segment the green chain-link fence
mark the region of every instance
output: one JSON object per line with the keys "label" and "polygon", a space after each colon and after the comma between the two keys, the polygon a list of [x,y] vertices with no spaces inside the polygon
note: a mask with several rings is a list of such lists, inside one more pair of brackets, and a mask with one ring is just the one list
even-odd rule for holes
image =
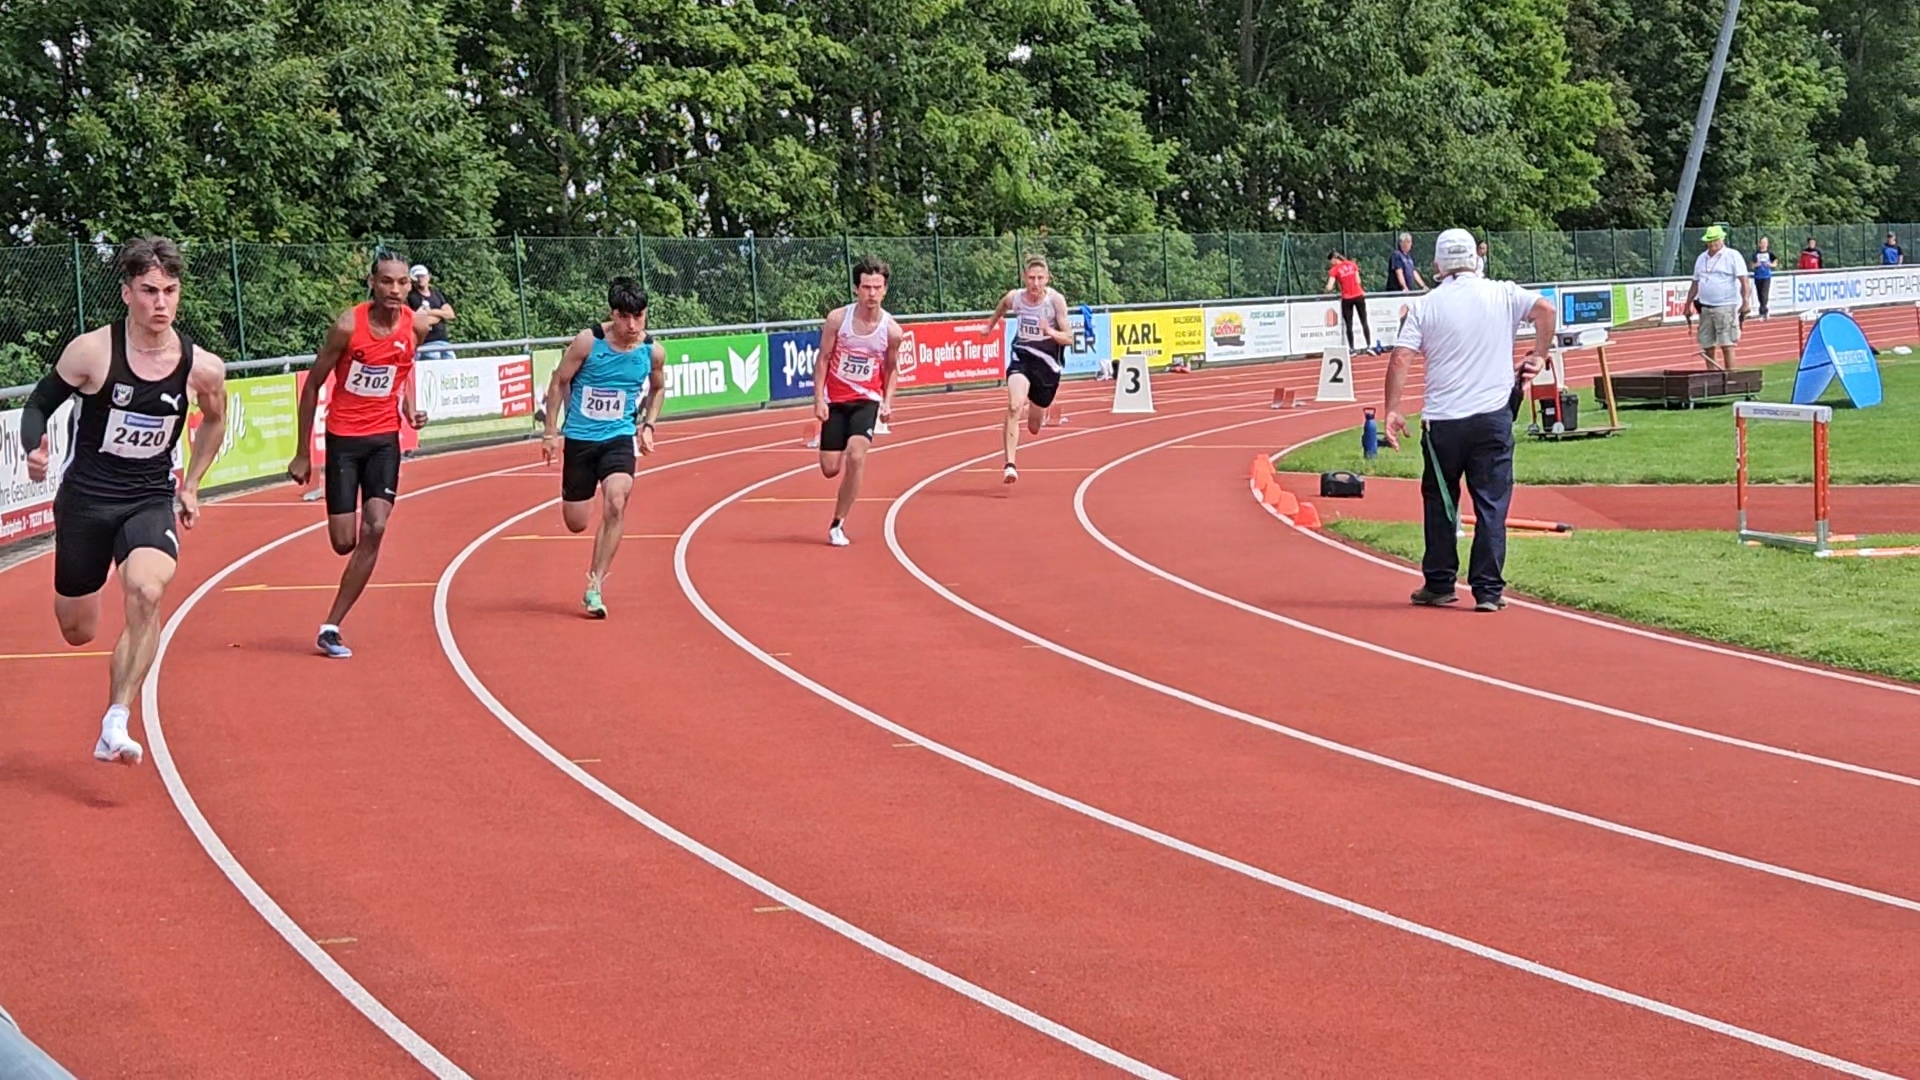
{"label": "green chain-link fence", "polygon": [[[442,239],[389,243],[413,262],[426,264],[458,313],[450,334],[456,342],[567,334],[603,314],[606,280],[622,272],[641,278],[653,297],[652,320],[661,328],[816,318],[849,296],[848,267],[863,255],[878,255],[893,266],[888,308],[902,314],[982,310],[1017,283],[1026,254],[1045,253],[1056,284],[1075,303],[1114,304],[1320,293],[1326,281],[1327,252],[1337,249],[1359,260],[1368,289],[1383,291],[1396,233],[1162,233],[1128,235],[1024,233],[995,237],[967,236],[695,239],[634,237]],[[231,361],[310,353],[339,309],[363,296],[369,244],[266,245],[223,241],[184,242],[189,268],[180,321],[190,334]],[[33,382],[73,334],[119,315],[122,309],[110,269],[111,245],[0,247],[0,387]],[[1492,275],[1529,282],[1651,277],[1662,247],[1663,230],[1486,233]],[[1861,223],[1837,226],[1735,227],[1730,241],[1748,257],[1765,234],[1782,266],[1790,266],[1806,238],[1818,238],[1828,267],[1878,264],[1884,234],[1915,238],[1914,224]],[[1415,260],[1425,274],[1436,232],[1413,232]],[[1687,230],[1677,273],[1685,274],[1700,246],[1700,229]]]}

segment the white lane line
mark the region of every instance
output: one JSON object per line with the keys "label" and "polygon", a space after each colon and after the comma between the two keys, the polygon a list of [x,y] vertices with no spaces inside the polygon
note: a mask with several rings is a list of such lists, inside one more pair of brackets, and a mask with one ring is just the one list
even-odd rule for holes
{"label": "white lane line", "polygon": [[[1690,639],[1629,623],[1605,619],[1571,609],[1509,597],[1509,605],[1660,642],[1824,678],[1919,697],[1920,686],[1891,682],[1856,673],[1818,667],[1763,653],[1745,651],[1709,642]],[[1344,553],[1404,575],[1422,577],[1419,570],[1396,563],[1307,529],[1301,529],[1282,515],[1274,514],[1287,526],[1315,541]],[[1275,462],[1307,445],[1343,433],[1335,431],[1295,443],[1269,455]],[[1667,485],[1607,485],[1658,487]]]}
{"label": "white lane line", "polygon": [[[477,537],[462,550],[440,576],[434,597],[434,621],[443,652],[475,699],[518,738],[560,771],[638,824],[751,889],[876,954],[1027,1027],[1134,1076],[1160,1078],[1170,1075],[904,950],[767,879],[653,815],[583,769],[545,741],[506,707],[474,673],[459,647],[448,617],[447,601],[454,577],[475,551],[508,528],[560,501],[556,498],[516,514]],[[877,447],[872,452],[903,447],[984,429],[965,429]],[[754,488],[816,468],[810,465],[755,484]],[[684,544],[676,550],[676,572],[684,575]],[[690,536],[718,507],[711,508],[686,531]]]}
{"label": "white lane line", "polygon": [[1264,619],[1388,658],[1474,682],[1627,721],[1782,758],[1911,787],[1920,787],[1920,778],[1784,748],[1695,727],[1543,689],[1425,658],[1299,620],[1214,591],[1148,562],[1112,540],[1092,523],[1085,509],[1085,493],[1106,471],[1172,443],[1165,442],[1140,449],[1111,461],[1085,478],[1075,491],[1073,510],[1083,530],[1101,545],[1128,562],[1167,582]]}
{"label": "white lane line", "polygon": [[[204,816],[180,774],[165,737],[158,691],[160,678],[172,640],[190,612],[226,578],[263,555],[326,526],[322,520],[260,546],[216,572],[191,593],[167,621],[160,636],[155,658],[142,687],[143,722],[149,748],[170,797],[198,842],[227,879],[278,935],[352,1006],[430,1073],[445,1080],[465,1079],[469,1075],[385,1006],[289,916],[240,863]],[[402,501],[473,481],[510,474],[528,466],[521,466],[460,478],[402,494]]]}
{"label": "white lane line", "polygon": [[[1309,886],[1159,831],[1065,795],[970,756],[905,727],[807,677],[754,644],[715,612],[692,582],[686,567],[686,553],[695,534],[720,510],[757,490],[805,470],[793,470],[747,486],[707,508],[683,533],[675,551],[675,572],[683,593],[706,620],[738,647],[787,679],[873,725],[972,770],[1048,802],[1156,844],[1326,906],[1593,995],[1849,1075],[1886,1080],[1898,1078],[1863,1065],[1574,974]],[[886,522],[889,546],[896,546],[893,528],[895,512],[891,509]],[[1034,445],[1091,433],[1084,430],[1037,441]],[[1152,417],[1110,427],[1128,426],[1168,417]],[[1249,424],[1303,413],[1280,413]]]}
{"label": "white lane line", "polygon": [[[889,509],[885,535],[897,561],[920,582],[943,599],[987,623],[1053,653],[1132,684],[1194,706],[1329,751],[1497,801],[1679,851],[1898,908],[1920,912],[1920,901],[1693,843],[1498,789],[1329,739],[1215,701],[1084,654],[1009,621],[969,601],[929,576],[904,550],[896,534],[897,515],[918,492],[967,465],[963,463],[924,478],[904,492]],[[1109,547],[1144,569],[1213,599],[1219,596],[1151,566],[1105,539],[1086,520],[1081,498],[1087,486],[1084,482],[1076,493],[1075,508],[1083,526]],[[1107,469],[1144,451],[1136,451],[1090,474],[1089,482]],[[1261,422],[1251,421],[1218,428],[1222,433]],[[1178,442],[1172,439],[1147,450]]]}
{"label": "white lane line", "polygon": [[[260,557],[303,536],[319,531],[327,523],[319,521],[284,535],[249,552],[212,575],[188,596],[163,627],[154,661],[142,686],[143,724],[156,767],[174,805],[207,855],[255,910],[344,999],[433,1075],[450,1080],[469,1076],[370,993],[289,916],[240,863],[207,820],[181,776],[165,737],[157,689],[171,642],[188,614],[225,579]],[[542,465],[538,461],[459,478],[401,494],[400,502],[478,480],[513,475]],[[650,471],[695,463],[762,448],[757,446],[668,463]]]}

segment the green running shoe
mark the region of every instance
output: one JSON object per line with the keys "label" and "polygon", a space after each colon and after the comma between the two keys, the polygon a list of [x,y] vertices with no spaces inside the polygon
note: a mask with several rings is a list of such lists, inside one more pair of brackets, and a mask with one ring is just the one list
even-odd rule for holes
{"label": "green running shoe", "polygon": [[588,586],[583,601],[583,606],[589,616],[598,619],[603,619],[607,617],[607,611],[602,601],[601,591],[598,586]]}

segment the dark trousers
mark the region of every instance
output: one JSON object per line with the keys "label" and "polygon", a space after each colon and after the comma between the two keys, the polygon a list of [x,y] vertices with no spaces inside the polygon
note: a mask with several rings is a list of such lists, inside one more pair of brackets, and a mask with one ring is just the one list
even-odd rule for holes
{"label": "dark trousers", "polygon": [[1771,278],[1754,278],[1753,280],[1756,292],[1759,312],[1762,318],[1766,318],[1769,311],[1769,302]]}
{"label": "dark trousers", "polygon": [[[1506,519],[1513,486],[1513,415],[1503,409],[1461,419],[1433,421],[1423,425],[1423,494],[1425,543],[1422,567],[1429,591],[1452,592],[1458,573],[1456,527],[1440,497],[1443,487],[1459,509],[1459,483],[1464,477],[1476,515],[1468,579],[1476,600],[1498,597],[1504,590],[1503,570],[1506,544]],[[1436,458],[1441,474],[1435,474]]]}

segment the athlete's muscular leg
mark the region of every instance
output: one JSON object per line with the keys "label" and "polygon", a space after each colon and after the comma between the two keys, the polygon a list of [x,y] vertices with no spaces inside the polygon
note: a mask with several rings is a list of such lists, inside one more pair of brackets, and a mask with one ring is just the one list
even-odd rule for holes
{"label": "athlete's muscular leg", "polygon": [[97,633],[100,611],[99,592],[82,597],[68,597],[55,595],[54,612],[64,640],[71,646],[80,646],[90,643]]}
{"label": "athlete's muscular leg", "polygon": [[[870,443],[865,437],[856,435],[849,439],[848,446],[844,456],[844,470],[837,494],[834,518],[843,521],[847,519],[857,500],[864,470],[864,462]],[[839,463],[835,463],[837,472]]]}
{"label": "athlete's muscular leg", "polygon": [[339,555],[350,555],[355,549],[358,537],[360,516],[356,511],[343,514],[330,514],[327,519],[329,540],[335,553]]}
{"label": "athlete's muscular leg", "polygon": [[[356,541],[349,543],[350,557],[344,570],[327,621],[329,625],[338,626],[359,598],[374,571],[388,518],[394,503],[383,499],[367,499],[363,505],[360,515],[360,530]],[[337,520],[351,515],[338,515],[329,518],[330,529]],[[338,552],[341,548],[336,535],[335,548]]]}
{"label": "athlete's muscular leg", "polygon": [[819,458],[820,467],[823,477],[832,478],[840,475],[844,463],[845,451],[831,451],[821,450]]}
{"label": "athlete's muscular leg", "polygon": [[602,505],[600,526],[594,542],[592,572],[596,581],[604,579],[610,567],[621,541],[624,525],[624,516],[635,479],[630,475],[616,471],[602,480]]}
{"label": "athlete's muscular leg", "polygon": [[1034,435],[1039,435],[1045,424],[1047,409],[1029,402],[1027,409],[1027,427],[1029,432]]}
{"label": "athlete's muscular leg", "polygon": [[1016,455],[1019,437],[1019,428],[1024,410],[1029,410],[1028,395],[1029,381],[1026,375],[1017,373],[1009,376],[1007,384],[1008,402],[1003,429],[1004,464],[1016,464]]}
{"label": "athlete's muscular leg", "polygon": [[563,524],[571,533],[578,534],[585,532],[592,520],[593,500],[589,499],[575,502],[562,501]]}
{"label": "athlete's muscular leg", "polygon": [[154,548],[135,548],[120,567],[120,577],[124,592],[125,628],[114,649],[111,662],[111,704],[129,707],[155,657],[161,629],[161,607],[165,591],[176,571],[176,561],[165,552]]}

